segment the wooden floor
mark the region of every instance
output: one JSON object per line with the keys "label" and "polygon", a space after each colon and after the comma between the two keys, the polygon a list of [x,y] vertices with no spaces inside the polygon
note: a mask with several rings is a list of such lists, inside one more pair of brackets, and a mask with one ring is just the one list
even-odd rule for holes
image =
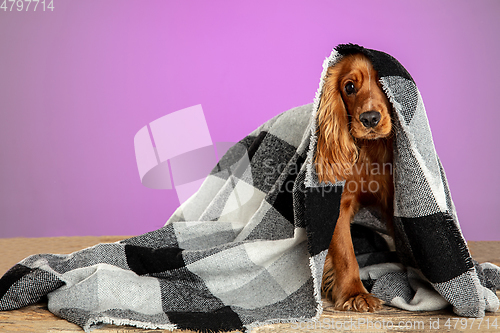
{"label": "wooden floor", "polygon": [[[324,311],[316,327],[309,323],[277,324],[261,327],[254,332],[267,332],[392,332],[500,332],[500,313],[487,313],[486,317],[482,319],[464,318],[458,317],[450,311],[420,312],[408,312],[385,306],[380,312],[364,314],[336,311],[325,301]],[[108,236],[106,237],[67,237],[30,239],[26,238],[0,239],[0,275],[7,271],[10,267],[29,255],[37,253],[68,253],[100,243],[113,242],[126,238],[118,236]],[[79,326],[72,324],[53,315],[47,309],[46,304],[38,304],[17,310],[0,312],[0,332],[44,332],[51,333],[74,332],[83,332]],[[469,246],[475,259],[481,262],[487,261],[500,265],[500,242],[469,242]],[[99,333],[110,333],[165,332],[162,330],[145,330],[132,327],[108,325],[94,332]],[[173,332],[182,332],[177,330]]]}

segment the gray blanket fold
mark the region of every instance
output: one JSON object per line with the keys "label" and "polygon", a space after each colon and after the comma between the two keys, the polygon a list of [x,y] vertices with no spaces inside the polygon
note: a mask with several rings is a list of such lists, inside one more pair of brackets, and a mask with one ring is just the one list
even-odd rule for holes
{"label": "gray blanket fold", "polygon": [[411,76],[397,60],[384,53],[349,44],[337,46],[323,64],[324,69],[314,102],[282,113],[263,124],[228,151],[206,179],[199,191],[179,207],[163,228],[112,244],[102,244],[67,255],[40,254],[28,257],[8,271],[0,280],[0,310],[15,309],[37,302],[47,295],[49,310],[59,316],[79,325],[88,331],[104,323],[166,329],[183,328],[204,331],[223,331],[256,327],[264,324],[318,319],[322,311],[320,288],[324,260],[338,215],[343,183],[330,184],[318,183],[313,164],[316,139],[316,114],[327,68],[349,53],[362,52],[370,58],[379,74],[383,88],[393,106],[395,133],[394,156],[395,208],[394,216],[396,253],[391,251],[379,233],[385,228],[374,211],[362,210],[357,216],[352,230],[362,280],[370,291],[390,305],[414,311],[443,309],[451,304],[455,313],[462,316],[481,317],[488,311],[497,311],[499,302],[494,292],[500,285],[500,268],[491,264],[477,264],[471,258],[459,225],[443,168],[435,151],[422,98]]}

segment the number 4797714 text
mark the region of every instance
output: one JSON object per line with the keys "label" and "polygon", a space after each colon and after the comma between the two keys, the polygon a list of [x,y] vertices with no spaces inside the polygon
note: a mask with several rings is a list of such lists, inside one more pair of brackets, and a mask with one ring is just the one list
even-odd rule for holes
{"label": "number 4797714 text", "polygon": [[49,11],[47,10],[54,11],[54,0],[1,0],[0,10],[7,11],[19,11],[17,12],[26,11]]}

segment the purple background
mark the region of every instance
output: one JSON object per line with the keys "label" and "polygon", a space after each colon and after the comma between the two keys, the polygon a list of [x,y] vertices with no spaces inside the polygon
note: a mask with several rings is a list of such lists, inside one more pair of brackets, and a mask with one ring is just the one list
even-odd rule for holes
{"label": "purple background", "polygon": [[133,138],[137,131],[150,122],[169,113],[198,104],[202,105],[213,142],[237,141],[271,117],[292,107],[311,102],[317,88],[323,60],[336,44],[350,42],[387,52],[397,58],[411,73],[424,99],[437,150],[446,170],[464,234],[467,240],[500,240],[498,217],[500,191],[498,133],[500,114],[498,109],[500,66],[500,1],[456,1],[291,1],[159,1],[66,1],[54,0],[55,10],[43,12],[40,5],[36,12],[0,12],[0,237],[18,237],[93,235],[134,235],[160,228],[178,205],[175,190],[152,190],[141,185],[134,154]]}

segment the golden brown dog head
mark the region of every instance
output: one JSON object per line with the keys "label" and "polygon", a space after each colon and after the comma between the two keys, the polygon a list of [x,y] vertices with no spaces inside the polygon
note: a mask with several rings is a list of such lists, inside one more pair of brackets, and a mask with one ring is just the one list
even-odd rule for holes
{"label": "golden brown dog head", "polygon": [[378,76],[369,59],[364,55],[360,53],[345,56],[335,65],[329,68],[325,77],[317,118],[318,126],[318,140],[315,160],[317,173],[320,181],[328,181],[333,182],[344,179],[358,159],[358,151],[357,142],[364,140],[376,140],[390,136],[392,127],[391,120],[391,111],[392,107],[381,87]]}

